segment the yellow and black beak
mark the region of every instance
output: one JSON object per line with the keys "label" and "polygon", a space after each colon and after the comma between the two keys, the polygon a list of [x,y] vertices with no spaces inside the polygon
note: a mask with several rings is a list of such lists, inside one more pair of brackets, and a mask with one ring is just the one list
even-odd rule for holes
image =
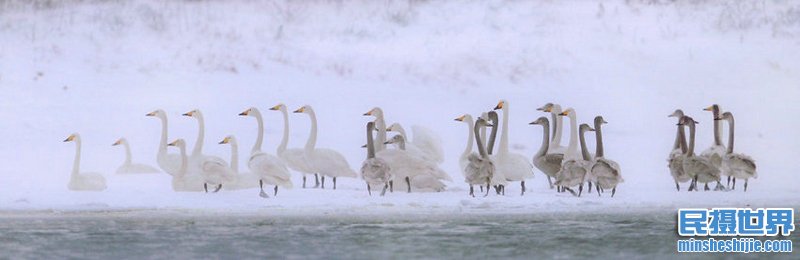
{"label": "yellow and black beak", "polygon": [[564,112],[557,114],[560,116],[565,116],[569,115],[569,112],[567,111],[562,111]]}
{"label": "yellow and black beak", "polygon": [[155,116],[156,115],[156,111],[154,111],[152,112],[148,113],[144,116]]}
{"label": "yellow and black beak", "polygon": [[226,144],[230,142],[230,137],[225,137],[224,139],[219,142],[219,144]]}
{"label": "yellow and black beak", "polygon": [[251,109],[248,109],[238,114],[240,116],[248,116],[251,111]]}
{"label": "yellow and black beak", "polygon": [[281,106],[281,104],[277,104],[279,105],[276,105],[270,108],[269,110],[279,110]]}
{"label": "yellow and black beak", "polygon": [[178,140],[176,140],[172,142],[168,144],[166,145],[168,146],[176,146],[178,142]]}
{"label": "yellow and black beak", "polygon": [[371,116],[373,113],[374,109],[372,110],[371,110],[363,114],[363,116]]}
{"label": "yellow and black beak", "polygon": [[303,113],[305,111],[305,107],[300,107],[300,108],[292,112],[295,113]]}
{"label": "yellow and black beak", "polygon": [[454,119],[456,121],[462,122],[465,118],[466,115],[463,115],[459,117]]}
{"label": "yellow and black beak", "polygon": [[122,144],[122,139],[119,139],[113,143],[112,146],[116,146]]}
{"label": "yellow and black beak", "polygon": [[191,110],[193,111],[190,111],[186,113],[182,114],[182,116],[187,116],[191,117],[194,116],[195,112],[196,114],[196,110]]}
{"label": "yellow and black beak", "polygon": [[73,141],[75,137],[74,135],[72,135],[68,136],[65,140],[62,141],[65,142],[69,142]]}
{"label": "yellow and black beak", "polygon": [[494,109],[494,110],[501,109],[503,108],[504,104],[503,100],[502,102],[501,100],[496,106]]}
{"label": "yellow and black beak", "polygon": [[712,111],[713,109],[713,105],[708,107],[707,107],[702,110],[706,111]]}

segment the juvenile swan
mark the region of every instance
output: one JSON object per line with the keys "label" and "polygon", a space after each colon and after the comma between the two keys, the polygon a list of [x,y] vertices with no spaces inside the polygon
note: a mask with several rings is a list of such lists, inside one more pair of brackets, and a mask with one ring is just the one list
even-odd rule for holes
{"label": "juvenile swan", "polygon": [[122,165],[117,168],[116,173],[119,174],[138,174],[155,173],[159,173],[160,171],[154,167],[145,164],[137,163],[132,163],[132,157],[131,150],[129,144],[125,138],[120,138],[111,145],[116,146],[121,145],[124,147],[126,155],[125,160]]}
{"label": "juvenile swan", "polygon": [[389,185],[389,181],[393,179],[390,169],[390,167],[386,161],[380,158],[375,158],[375,147],[372,133],[374,130],[374,122],[368,122],[366,127],[367,139],[367,157],[362,164],[361,171],[362,179],[366,182],[368,193],[371,197],[371,187],[374,186],[378,187],[383,186],[381,193],[383,197]]}
{"label": "juvenile swan", "polygon": [[[587,180],[587,176],[591,171],[591,163],[592,159],[587,149],[585,139],[585,131],[595,131],[587,124],[582,124],[579,128],[579,136],[581,148],[581,153],[582,157],[577,159],[569,159],[564,161],[560,170],[557,175],[556,185],[561,186],[568,190],[574,195],[580,197],[583,189],[583,183]],[[579,186],[579,191],[577,194],[569,187]]]}
{"label": "juvenile swan", "polygon": [[607,123],[602,116],[597,116],[594,120],[596,139],[596,151],[595,156],[591,170],[591,179],[595,182],[598,195],[600,195],[600,190],[612,189],[612,198],[615,194],[615,191],[618,184],[624,181],[621,175],[620,166],[615,161],[604,158],[604,152],[602,132],[602,125]]}
{"label": "juvenile swan", "polygon": [[532,125],[541,125],[543,128],[543,138],[541,147],[533,157],[533,164],[546,175],[551,189],[553,188],[552,178],[556,178],[563,162],[564,154],[562,153],[548,153],[550,142],[549,131],[550,125],[549,120],[545,117],[540,117],[536,121],[529,123]]}
{"label": "juvenile swan", "polygon": [[[683,162],[687,148],[684,126],[679,124],[677,126],[677,131],[673,147],[667,159],[671,175],[675,183],[677,191],[680,191],[680,183],[691,181],[691,176],[683,170]],[[677,109],[670,115],[667,117],[676,117],[679,122],[684,115],[683,110]]]}
{"label": "juvenile swan", "polygon": [[475,141],[480,155],[470,154],[468,158],[469,162],[465,169],[465,180],[470,186],[470,193],[469,195],[474,197],[474,190],[473,185],[481,185],[486,184],[486,193],[484,197],[488,195],[491,179],[495,171],[495,166],[492,160],[487,153],[480,136],[480,129],[489,125],[484,118],[478,118],[475,123],[474,130]]}
{"label": "juvenile swan", "polygon": [[686,125],[689,129],[689,145],[683,163],[684,171],[688,173],[693,179],[692,183],[689,190],[698,190],[697,183],[701,182],[705,183],[705,191],[709,190],[708,182],[717,182],[717,187],[721,187],[720,180],[720,171],[718,167],[714,166],[710,159],[701,156],[697,156],[694,154],[695,140],[695,125],[698,123],[689,116],[683,116],[679,124],[682,125]]}
{"label": "juvenile swan", "polygon": [[101,174],[97,173],[85,172],[81,173],[80,170],[81,146],[82,142],[79,133],[73,133],[66,138],[63,142],[75,142],[76,146],[76,152],[73,164],[73,168],[68,185],[68,188],[73,191],[102,191],[107,188],[105,179]]}
{"label": "juvenile swan", "polygon": [[733,152],[734,146],[734,118],[731,112],[725,112],[718,120],[724,120],[728,121],[729,127],[729,137],[727,150],[722,159],[722,168],[723,174],[728,176],[733,177],[733,184],[732,189],[735,189],[736,178],[745,179],[744,190],[746,193],[749,178],[757,178],[756,165],[754,159],[744,154]]}

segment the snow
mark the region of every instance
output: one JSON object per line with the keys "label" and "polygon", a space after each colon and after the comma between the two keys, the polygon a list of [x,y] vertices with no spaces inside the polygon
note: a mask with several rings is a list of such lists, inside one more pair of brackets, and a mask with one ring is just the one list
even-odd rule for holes
{"label": "snow", "polygon": [[[323,214],[349,212],[518,212],[575,210],[628,210],[698,206],[780,206],[800,204],[793,178],[800,139],[792,135],[800,125],[798,102],[800,92],[800,4],[789,1],[740,2],[582,1],[490,1],[486,2],[348,1],[181,2],[140,0],[119,2],[46,2],[4,1],[0,3],[0,159],[0,211],[170,209],[231,210]],[[384,197],[368,197],[360,179],[338,179],[339,191],[300,189],[300,173],[293,176],[296,189],[279,191],[277,198],[261,199],[255,190],[202,194],[171,192],[168,175],[132,176],[112,174],[124,159],[124,151],[110,145],[122,135],[130,141],[134,161],[154,165],[161,123],[143,115],[160,107],[169,113],[170,140],[180,137],[193,145],[197,122],[180,114],[199,107],[206,118],[206,153],[229,159],[229,147],[215,144],[228,134],[235,134],[244,154],[255,140],[256,122],[236,115],[252,105],[261,109],[265,119],[265,150],[274,154],[283,127],[280,113],[266,109],[283,102],[292,110],[308,103],[315,108],[319,122],[318,146],[341,151],[356,170],[364,158],[364,113],[376,105],[383,108],[388,124],[424,125],[442,136],[446,159],[442,166],[454,179],[445,193],[391,193]],[[501,98],[509,101],[511,150],[531,157],[540,146],[541,127],[527,125],[543,114],[534,109],[550,101],[575,108],[582,123],[601,113],[609,124],[604,126],[606,156],[620,163],[625,180],[614,198],[593,194],[578,198],[548,190],[545,177],[538,170],[528,184],[530,193],[520,198],[516,182],[511,184],[505,197],[470,198],[457,165],[466,137],[464,125],[452,120],[466,112],[475,116],[494,107]],[[736,149],[757,159],[759,178],[751,181],[747,194],[741,191],[741,181],[734,192],[676,193],[665,161],[673,141],[675,120],[666,116],[678,107],[699,121],[697,151],[712,145],[711,114],[701,109],[714,103],[735,114],[737,125]],[[70,192],[66,188],[74,154],[74,144],[60,142],[74,131],[84,138],[81,170],[104,172],[110,189],[97,193]],[[291,114],[290,147],[302,147],[308,134],[308,116]],[[595,138],[587,137],[592,150]]]}

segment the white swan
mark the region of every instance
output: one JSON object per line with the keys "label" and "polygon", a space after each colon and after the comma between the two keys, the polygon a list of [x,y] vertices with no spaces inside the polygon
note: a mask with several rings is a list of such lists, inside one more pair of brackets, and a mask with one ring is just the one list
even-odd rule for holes
{"label": "white swan", "polygon": [[162,127],[159,146],[157,154],[157,163],[160,168],[166,173],[174,176],[180,169],[181,158],[179,154],[169,154],[167,150],[167,142],[168,138],[167,134],[168,128],[168,122],[166,113],[163,110],[159,109],[149,113],[145,116],[160,118]]}
{"label": "white swan", "polygon": [[398,123],[394,123],[385,130],[389,132],[397,132],[407,140],[406,145],[407,150],[411,151],[414,150],[418,150],[425,159],[438,163],[442,163],[444,160],[444,153],[442,148],[441,139],[438,135],[429,129],[421,126],[412,126],[413,140],[407,135],[405,129]]}
{"label": "white swan", "polygon": [[175,174],[172,177],[171,184],[173,191],[182,192],[198,192],[204,190],[205,180],[198,174],[188,174],[189,160],[186,150],[186,145],[184,139],[178,139],[166,145],[171,146],[178,147],[180,151],[179,156],[179,167]]}
{"label": "white swan", "polygon": [[352,169],[344,157],[339,153],[331,149],[315,148],[317,136],[317,122],[315,113],[313,109],[310,105],[306,105],[292,112],[297,113],[303,113],[308,114],[311,121],[311,135],[305,147],[304,152],[306,158],[315,171],[323,175],[321,178],[322,187],[324,190],[325,176],[333,177],[333,189],[336,190],[336,177],[357,177],[357,173]]}
{"label": "white swan", "polygon": [[367,139],[367,157],[362,164],[361,171],[362,180],[366,181],[368,193],[371,197],[371,188],[383,186],[380,196],[384,196],[390,182],[393,178],[389,164],[384,159],[375,157],[375,146],[372,133],[374,130],[374,122],[368,122],[366,127]]}
{"label": "white swan", "polygon": [[[315,184],[314,189],[320,186],[318,175],[309,164],[304,155],[304,150],[299,148],[287,148],[289,137],[289,122],[287,109],[285,105],[281,103],[270,108],[273,111],[278,111],[282,113],[284,123],[283,136],[280,144],[277,148],[277,154],[287,165],[290,169],[301,173],[303,177],[303,183],[302,187],[306,189],[306,174],[314,174],[315,180]],[[263,128],[263,123],[259,112],[259,116],[256,117],[259,122],[259,126]],[[248,115],[248,113],[243,113],[239,115]]]}
{"label": "white swan", "polygon": [[600,195],[601,190],[610,189],[612,190],[612,198],[615,194],[615,191],[618,184],[624,182],[624,180],[621,175],[621,169],[617,162],[604,157],[604,151],[602,135],[602,124],[606,124],[609,123],[605,121],[602,116],[597,116],[594,120],[596,139],[596,151],[591,170],[590,181],[595,182],[598,195]]}
{"label": "white swan", "polygon": [[[582,192],[583,185],[591,171],[592,159],[586,147],[585,137],[584,133],[587,131],[595,131],[587,124],[582,124],[579,129],[580,133],[581,157],[577,159],[569,159],[571,160],[564,159],[561,169],[558,173],[555,185],[561,186],[568,190],[579,198]],[[576,195],[569,187],[579,186],[579,191]]]}
{"label": "white swan", "polygon": [[387,140],[386,129],[386,125],[382,109],[378,107],[374,107],[374,108],[367,112],[362,115],[367,116],[371,116],[375,117],[375,128],[377,129],[377,133],[375,143],[376,147],[375,148],[377,153],[385,149],[385,144],[384,144]]}
{"label": "white swan", "polygon": [[490,187],[492,176],[495,172],[495,165],[494,163],[487,153],[480,136],[480,129],[489,125],[484,118],[479,117],[475,122],[473,130],[477,148],[478,148],[478,154],[470,154],[468,157],[469,162],[464,170],[465,176],[465,182],[470,185],[470,191],[469,195],[474,197],[474,190],[473,185],[486,185],[486,193],[484,197],[488,195]]}
{"label": "white swan", "polygon": [[[275,185],[274,192],[277,196],[278,186],[282,186],[286,188],[292,188],[292,183],[290,179],[290,174],[283,162],[278,157],[261,152],[251,155],[248,165],[252,173],[242,174],[238,174],[238,178],[236,183],[246,182],[257,183],[260,190],[260,196],[265,198],[269,197],[263,189],[264,183]],[[232,149],[231,167],[234,172],[238,173],[238,145],[234,136],[230,135],[218,143],[221,144],[230,144]]]}
{"label": "white swan", "polygon": [[525,180],[533,177],[533,167],[526,157],[520,154],[510,152],[508,145],[508,135],[509,107],[508,102],[503,100],[499,102],[495,108],[495,110],[502,109],[503,113],[502,132],[500,138],[500,142],[495,160],[496,172],[502,174],[507,181],[521,181],[521,195],[524,195],[526,189],[525,184]]}
{"label": "white swan", "polygon": [[550,113],[552,121],[552,142],[549,146],[547,153],[554,154],[564,154],[567,148],[561,145],[563,129],[563,117],[558,115],[563,112],[562,107],[558,104],[548,103],[543,106],[537,109],[537,110]]}
{"label": "white swan", "polygon": [[568,108],[558,115],[560,116],[568,116],[570,120],[570,140],[567,147],[566,151],[564,153],[564,161],[580,159],[581,155],[578,149],[578,131],[577,116],[575,110],[572,108]]}
{"label": "white swan", "polygon": [[236,139],[233,135],[229,135],[222,140],[219,144],[230,144],[231,150],[230,168],[233,172],[235,177],[233,181],[224,187],[227,190],[234,190],[249,189],[259,187],[258,183],[260,179],[252,173],[248,172],[240,172],[238,166],[239,162],[238,151],[238,143]]}
{"label": "white swan", "polygon": [[183,114],[183,115],[197,119],[198,123],[198,135],[192,154],[189,158],[189,172],[198,172],[203,178],[205,180],[204,189],[207,193],[207,186],[210,184],[218,187],[213,192],[218,192],[223,186],[223,184],[232,183],[235,179],[235,174],[230,168],[225,160],[216,156],[203,155],[202,151],[204,140],[204,118],[200,110],[196,109],[189,112]]}
{"label": "white swan", "polygon": [[125,150],[126,155],[125,160],[122,165],[117,168],[116,173],[119,174],[127,174],[150,173],[159,173],[159,170],[149,165],[138,163],[133,163],[132,160],[131,150],[129,144],[125,138],[120,138],[112,144],[112,146],[123,145]]}
{"label": "white swan", "polygon": [[735,189],[736,178],[745,179],[744,190],[746,193],[749,178],[758,178],[757,174],[755,160],[744,154],[733,152],[734,142],[734,118],[731,112],[724,112],[721,117],[715,120],[727,120],[729,125],[729,139],[726,153],[723,157],[722,162],[722,170],[723,174],[728,176],[733,177],[733,184],[732,189]]}
{"label": "white swan", "polygon": [[104,191],[107,187],[105,178],[101,174],[97,173],[86,172],[80,173],[81,144],[82,144],[80,136],[78,133],[73,133],[62,142],[75,142],[76,146],[76,154],[74,159],[73,168],[68,185],[68,189],[74,191]]}
{"label": "white swan", "polygon": [[683,163],[685,173],[686,171],[693,179],[692,183],[690,186],[689,191],[693,190],[698,191],[697,183],[701,182],[705,183],[705,191],[709,190],[708,182],[717,182],[717,191],[723,187],[720,183],[720,169],[714,165],[709,158],[694,155],[696,124],[699,123],[688,116],[683,116],[679,124],[688,126],[690,132],[689,137],[689,144]]}
{"label": "white swan", "polygon": [[[677,191],[680,191],[680,183],[687,182],[693,179],[683,170],[683,162],[687,148],[684,127],[683,125],[677,124],[677,131],[673,147],[667,159],[668,163],[668,167],[675,183]],[[667,117],[677,117],[679,122],[684,115],[683,110],[677,109]]]}
{"label": "white swan", "polygon": [[[447,187],[441,180],[452,181],[448,174],[438,167],[436,163],[428,161],[419,156],[409,153],[406,149],[404,136],[400,135],[395,135],[386,142],[386,144],[397,144],[400,149],[387,149],[378,153],[377,157],[383,159],[388,162],[394,179],[406,181],[400,183],[398,188],[406,188],[407,192],[411,192],[412,187],[417,191],[442,191]],[[429,178],[424,176],[431,176]]]}

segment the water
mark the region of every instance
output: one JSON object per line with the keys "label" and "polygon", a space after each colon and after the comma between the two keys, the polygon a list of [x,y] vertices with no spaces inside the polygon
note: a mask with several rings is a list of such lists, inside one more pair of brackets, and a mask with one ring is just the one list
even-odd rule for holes
{"label": "water", "polygon": [[[0,217],[0,251],[3,255],[27,258],[196,258],[338,258],[342,259],[409,258],[465,258],[469,259],[502,258],[672,258],[676,256],[693,258],[704,256],[723,258],[734,256],[752,258],[793,258],[791,254],[675,254],[675,214],[667,212],[649,213],[577,213],[432,215],[418,214],[385,216],[371,215],[304,216],[255,214],[230,214],[201,212],[165,213],[156,211],[147,213],[115,212],[107,213],[13,214]],[[800,244],[797,233],[793,233],[791,238],[795,244]]]}

